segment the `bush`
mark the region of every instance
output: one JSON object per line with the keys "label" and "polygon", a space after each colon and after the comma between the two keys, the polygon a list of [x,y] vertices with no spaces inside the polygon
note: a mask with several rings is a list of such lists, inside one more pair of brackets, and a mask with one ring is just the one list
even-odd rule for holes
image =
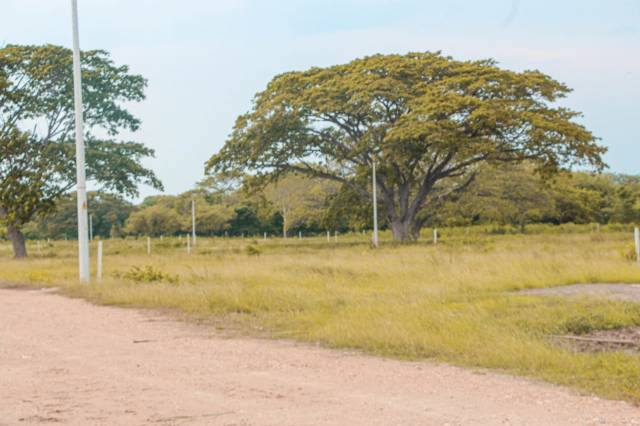
{"label": "bush", "polygon": [[245,248],[245,250],[246,254],[250,256],[258,256],[261,254],[261,250],[257,247],[252,245],[250,245]]}
{"label": "bush", "polygon": [[114,275],[115,277],[132,281],[139,283],[164,282],[175,284],[179,284],[179,276],[166,273],[150,265],[142,267],[134,266],[128,271],[123,273],[117,271]]}

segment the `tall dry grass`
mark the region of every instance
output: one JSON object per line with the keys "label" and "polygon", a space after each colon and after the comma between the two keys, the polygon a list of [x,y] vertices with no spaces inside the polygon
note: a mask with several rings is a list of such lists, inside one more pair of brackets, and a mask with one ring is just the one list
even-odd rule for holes
{"label": "tall dry grass", "polygon": [[[280,240],[200,238],[193,254],[188,256],[182,239],[153,240],[153,255],[146,255],[146,240],[105,240],[104,279],[101,283],[78,284],[75,245],[71,242],[42,243],[39,255],[31,242],[32,257],[25,261],[10,260],[7,244],[0,246],[0,280],[6,282],[59,287],[64,293],[104,304],[152,308],[170,308],[203,318],[215,318],[220,324],[249,332],[324,344],[331,347],[360,349],[371,354],[409,359],[430,359],[536,377],[606,396],[640,402],[640,356],[626,353],[581,354],[555,346],[547,336],[640,324],[640,304],[585,298],[536,297],[513,294],[518,289],[593,282],[640,282],[640,267],[622,256],[630,241],[629,233],[562,233],[527,235],[486,235],[476,231],[444,230],[439,246],[425,243],[400,247],[387,243],[377,250],[369,248],[367,235],[341,236],[338,244],[318,238]],[[178,284],[163,279],[163,275],[178,278]]]}

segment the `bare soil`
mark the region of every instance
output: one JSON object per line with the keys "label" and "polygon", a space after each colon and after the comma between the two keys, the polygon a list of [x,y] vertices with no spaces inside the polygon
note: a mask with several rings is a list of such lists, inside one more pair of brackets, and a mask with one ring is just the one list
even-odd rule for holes
{"label": "bare soil", "polygon": [[632,353],[640,353],[640,328],[635,327],[610,330],[601,330],[585,334],[564,336],[553,336],[553,339],[562,346],[582,352],[622,351]]}
{"label": "bare soil", "polygon": [[560,296],[581,296],[583,295],[636,302],[640,303],[640,284],[617,284],[600,283],[596,284],[580,284],[523,290],[516,293],[520,295]]}
{"label": "bare soil", "polygon": [[40,291],[0,290],[0,425],[46,424],[85,425],[498,425],[640,425],[640,409],[623,402],[605,400],[579,394],[561,387],[493,373],[479,373],[441,364],[387,360],[344,351],[330,350],[287,342],[244,338],[223,338],[210,327],[177,321],[161,313],[99,306]]}

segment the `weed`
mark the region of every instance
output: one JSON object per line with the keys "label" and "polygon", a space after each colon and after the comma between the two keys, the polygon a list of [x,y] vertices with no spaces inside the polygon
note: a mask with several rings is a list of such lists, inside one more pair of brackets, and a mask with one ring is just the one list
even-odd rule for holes
{"label": "weed", "polygon": [[113,274],[114,277],[132,281],[139,283],[166,282],[166,283],[177,284],[179,283],[179,276],[166,273],[150,265],[140,267],[136,266],[131,267],[128,271],[121,273],[117,272]]}

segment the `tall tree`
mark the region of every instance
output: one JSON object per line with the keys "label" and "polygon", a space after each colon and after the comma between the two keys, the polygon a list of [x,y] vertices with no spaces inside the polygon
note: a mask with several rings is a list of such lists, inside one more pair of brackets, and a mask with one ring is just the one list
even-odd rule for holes
{"label": "tall tree", "polygon": [[599,169],[604,167],[601,156],[606,150],[597,144],[593,135],[574,120],[580,114],[565,108],[552,106],[555,101],[571,91],[568,87],[537,71],[514,72],[498,68],[493,60],[457,61],[435,52],[400,55],[378,55],[355,60],[347,64],[287,73],[275,77],[263,92],[257,94],[251,111],[237,119],[233,132],[220,152],[207,162],[207,172],[237,170],[264,176],[280,176],[292,171],[337,181],[350,186],[364,195],[370,196],[370,188],[363,177],[369,174],[374,160],[378,166],[377,181],[394,239],[404,241],[416,238],[428,215],[417,216],[419,212],[462,190],[473,180],[477,166],[485,161],[490,163],[531,161],[542,171],[550,173],[575,164],[587,164]]}
{"label": "tall tree", "polygon": [[[27,255],[21,228],[35,216],[51,212],[58,198],[75,186],[74,149],[74,119],[72,54],[70,50],[54,45],[34,46],[10,45],[0,49],[0,221],[5,224],[17,258]],[[116,141],[116,137],[122,130],[137,131],[141,122],[125,109],[123,103],[143,100],[146,81],[142,76],[129,73],[128,67],[115,65],[106,51],[96,50],[82,53],[82,68],[87,168],[87,178],[106,190],[129,195],[138,195],[137,185],[143,182],[161,190],[162,185],[153,172],[142,166],[141,160],[155,153],[140,143]]]}
{"label": "tall tree", "polygon": [[291,229],[306,223],[312,227],[319,227],[321,223],[327,198],[338,191],[338,185],[332,182],[324,182],[319,179],[311,179],[307,176],[293,173],[282,177],[277,181],[269,183],[264,189],[263,193],[266,200],[271,203],[282,217],[282,235],[285,239]]}

